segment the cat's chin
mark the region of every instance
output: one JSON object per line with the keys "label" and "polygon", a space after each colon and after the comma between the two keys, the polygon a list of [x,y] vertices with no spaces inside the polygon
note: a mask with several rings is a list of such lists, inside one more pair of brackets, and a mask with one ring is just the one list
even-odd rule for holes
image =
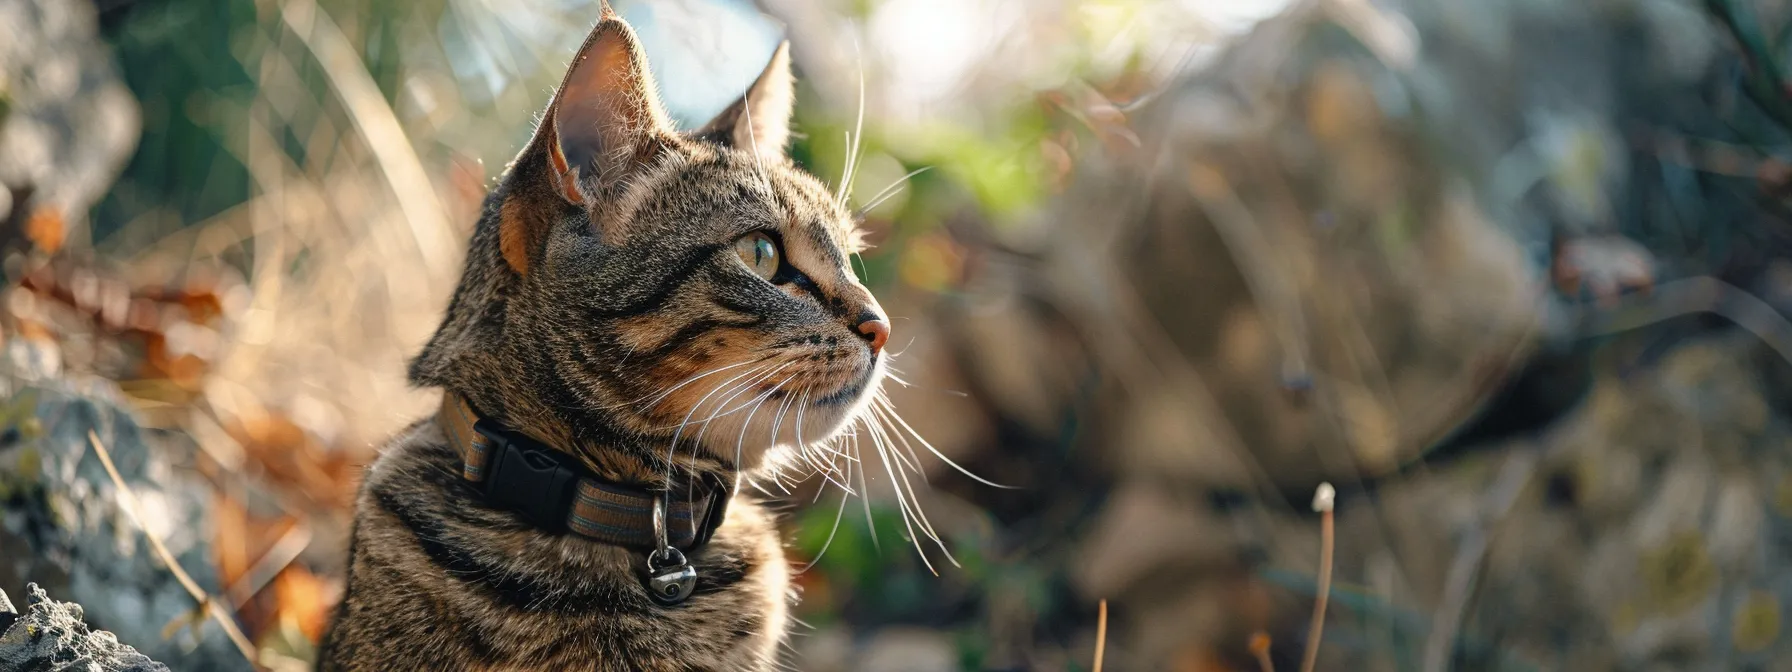
{"label": "cat's chin", "polygon": [[797,455],[803,446],[812,446],[834,440],[861,414],[872,399],[883,378],[883,364],[879,363],[825,395],[778,396],[711,420],[706,427],[697,429],[700,443],[715,457],[728,461],[742,471],[757,471],[767,465],[769,455]]}

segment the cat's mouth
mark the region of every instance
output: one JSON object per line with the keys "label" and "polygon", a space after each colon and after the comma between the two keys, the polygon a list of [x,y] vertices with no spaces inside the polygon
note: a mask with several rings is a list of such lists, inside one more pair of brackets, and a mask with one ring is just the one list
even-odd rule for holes
{"label": "cat's mouth", "polygon": [[863,394],[875,378],[877,371],[877,365],[865,367],[862,372],[849,381],[838,390],[816,400],[814,405],[823,407],[849,405],[856,402]]}
{"label": "cat's mouth", "polygon": [[[876,381],[880,368],[875,362],[868,366],[856,367],[849,378],[832,391],[807,401],[806,404],[813,407],[836,407],[849,406],[857,402]],[[781,386],[771,391],[771,398],[780,399],[799,393],[787,387]]]}

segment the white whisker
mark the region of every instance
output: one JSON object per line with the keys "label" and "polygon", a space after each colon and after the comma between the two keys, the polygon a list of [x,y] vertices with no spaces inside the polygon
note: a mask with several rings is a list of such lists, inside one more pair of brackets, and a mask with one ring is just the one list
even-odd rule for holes
{"label": "white whisker", "polygon": [[795,363],[788,362],[759,377],[736,387],[734,392],[727,397],[718,401],[716,411],[700,422],[706,426],[718,418],[725,417],[738,412],[753,404],[758,397],[753,397],[732,408],[727,408],[727,404],[744,393],[774,376],[780,371]]}
{"label": "white whisker", "polygon": [[[896,451],[897,446],[890,432],[880,423],[881,419],[876,413],[877,408],[874,404],[866,409],[871,412],[866,415],[867,423],[871,430],[881,441],[881,445],[889,447],[891,453],[898,461],[902,467],[917,472],[921,471],[918,456],[914,456],[911,449],[908,456]],[[910,456],[914,457],[911,461]]]}
{"label": "white whisker", "polygon": [[863,508],[868,531],[873,542],[874,549],[881,553],[881,545],[872,513],[870,503],[871,499],[868,478],[869,471],[860,454],[861,448],[859,435],[855,432],[851,444],[854,455],[859,458],[857,462],[861,488],[861,494],[860,498]]}
{"label": "white whisker", "polygon": [[[760,396],[758,402],[743,421],[737,437],[736,453],[734,463],[738,469],[742,465],[745,437],[751,426],[752,419],[761,405],[785,385],[789,383],[792,377],[787,377],[775,386]],[[773,442],[775,445],[775,437],[776,427],[773,431]]]}
{"label": "white whisker", "polygon": [[751,149],[757,170],[764,179],[764,169],[753,123],[749,96],[744,96],[741,100],[749,137]]}
{"label": "white whisker", "polygon": [[[652,401],[640,409],[644,411],[650,409],[681,388],[707,376],[724,371],[765,361],[770,356],[766,356],[709,370],[693,376],[666,390],[654,396]],[[613,407],[619,407],[631,405],[641,400],[635,402],[627,402]]]}
{"label": "white whisker", "polygon": [[727,388],[739,379],[753,374],[763,369],[763,367],[755,367],[745,372],[732,378],[713,389],[692,406],[678,426],[668,447],[667,461],[669,469],[675,463],[676,453],[676,448],[690,419],[697,411],[710,397]]}
{"label": "white whisker", "polygon": [[[943,544],[921,507],[912,485],[908,478],[907,474],[912,472],[922,477],[924,483],[926,479],[925,473],[919,466],[919,458],[913,454],[912,448],[908,448],[914,461],[903,463],[908,469],[899,469],[898,473],[911,501],[911,509],[917,514],[917,522],[928,534],[931,539],[941,546],[947,557],[957,564],[947,548]],[[900,458],[902,454],[896,451],[896,444],[890,437],[891,433],[878,426],[877,430],[889,452]]]}
{"label": "white whisker", "polygon": [[823,545],[809,562],[797,574],[803,574],[816,565],[824,556],[837,534],[847,501],[851,494],[850,490],[843,489],[835,519],[828,536]]}
{"label": "white whisker", "polygon": [[735,386],[732,392],[716,402],[716,409],[706,418],[700,422],[701,426],[697,434],[691,441],[695,444],[701,446],[708,429],[712,426],[715,419],[734,413],[752,404],[751,400],[724,412],[729,402],[774,376],[780,371],[795,362],[787,362],[758,377]]}
{"label": "white whisker", "polygon": [[891,419],[936,457],[954,469],[980,483],[994,487],[1006,489],[1019,489],[1015,486],[1009,486],[996,483],[975,474],[946,456],[931,444],[915,430],[898,414],[894,411],[880,389],[877,400],[885,405]]}
{"label": "white whisker", "polygon": [[[871,431],[868,435],[878,453],[885,472],[891,479],[892,487],[909,541],[913,544],[923,564],[930,573],[938,577],[938,571],[927,557],[920,541],[921,536],[915,532],[913,520],[915,515],[910,509],[907,495],[902,486],[905,481],[899,478],[895,467],[896,461],[892,459],[889,449],[885,446],[877,432]],[[867,427],[872,426],[867,421]]]}
{"label": "white whisker", "polygon": [[931,165],[913,170],[898,179],[872,197],[869,202],[858,209],[862,213],[867,213],[876,208],[888,199],[893,197],[906,187],[908,179],[932,169]]}
{"label": "white whisker", "polygon": [[850,198],[853,180],[856,176],[863,135],[865,104],[865,77],[863,56],[856,33],[853,33],[853,43],[858,62],[858,108],[855,129],[848,136],[847,159],[843,170],[842,185],[837,196],[839,206],[844,208]]}

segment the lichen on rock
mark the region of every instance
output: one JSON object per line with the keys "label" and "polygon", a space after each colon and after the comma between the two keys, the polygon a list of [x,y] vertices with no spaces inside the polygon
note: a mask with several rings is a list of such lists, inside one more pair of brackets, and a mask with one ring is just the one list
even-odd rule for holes
{"label": "lichen on rock", "polygon": [[90,629],[86,623],[84,610],[79,604],[51,600],[43,589],[33,583],[27,585],[25,612],[19,614],[4,592],[0,592],[0,670],[44,670],[54,672],[167,672],[169,668],[121,642],[110,632]]}

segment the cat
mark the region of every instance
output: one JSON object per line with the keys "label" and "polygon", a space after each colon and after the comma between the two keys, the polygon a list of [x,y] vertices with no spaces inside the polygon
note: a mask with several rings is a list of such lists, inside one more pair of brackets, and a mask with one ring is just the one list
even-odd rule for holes
{"label": "cat", "polygon": [[793,593],[775,522],[762,504],[735,491],[740,478],[783,462],[838,431],[864,409],[885,376],[890,320],[847,263],[862,241],[842,202],[785,156],[795,89],[787,42],[742,97],[699,130],[677,132],[663,110],[636,34],[606,3],[530,140],[485,200],[460,280],[441,325],[408,369],[412,384],[444,390],[442,411],[403,430],[368,468],[357,499],[346,591],[319,652],[322,670],[773,670],[779,663]]}

